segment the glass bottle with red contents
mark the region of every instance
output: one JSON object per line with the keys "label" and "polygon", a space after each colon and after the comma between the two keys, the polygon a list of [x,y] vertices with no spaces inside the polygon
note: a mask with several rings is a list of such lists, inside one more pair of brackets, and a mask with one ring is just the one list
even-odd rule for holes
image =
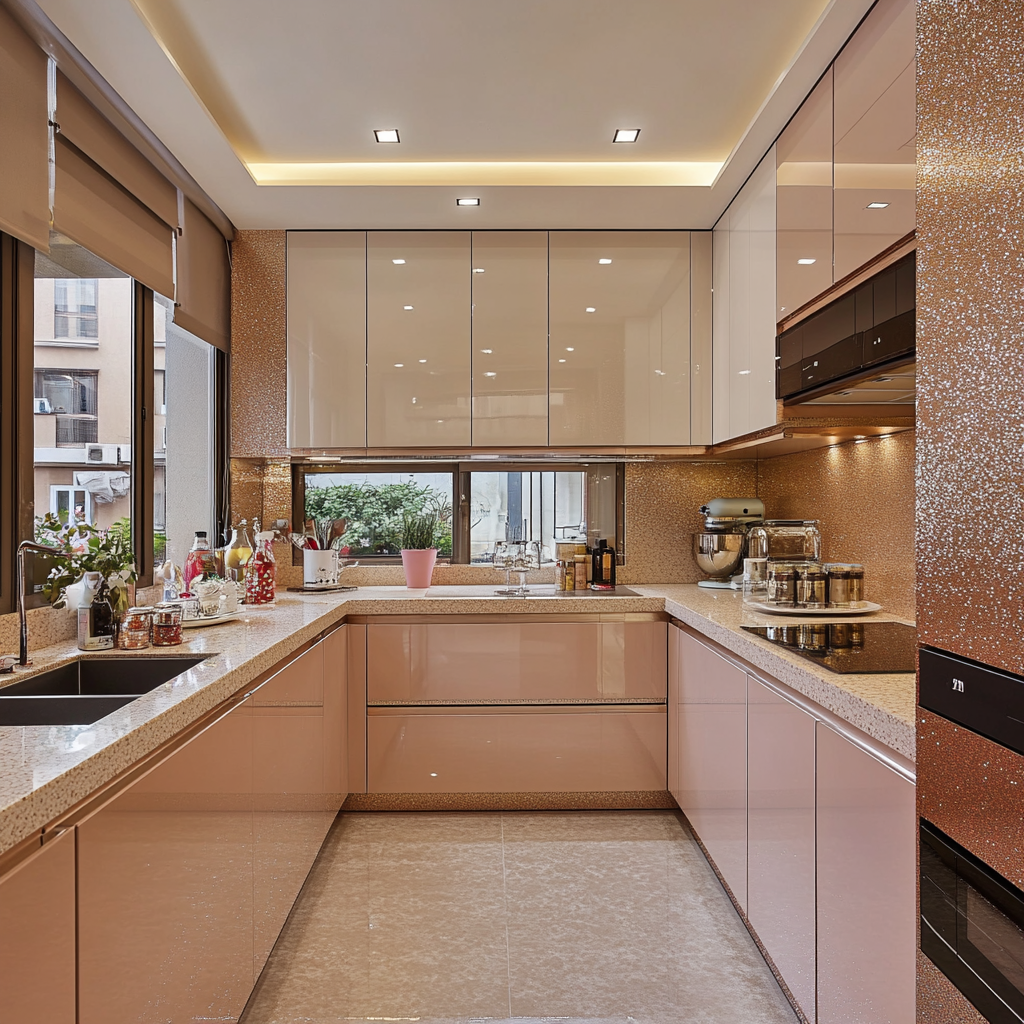
{"label": "glass bottle with red contents", "polygon": [[187,554],[183,572],[185,591],[189,593],[192,580],[201,580],[208,575],[216,575],[216,564],[214,555],[208,540],[206,531],[196,531],[192,548]]}
{"label": "glass bottle with red contents", "polygon": [[272,531],[256,532],[253,552],[245,566],[245,605],[264,605],[274,603],[276,594],[276,562],[273,552],[272,543],[274,535]]}

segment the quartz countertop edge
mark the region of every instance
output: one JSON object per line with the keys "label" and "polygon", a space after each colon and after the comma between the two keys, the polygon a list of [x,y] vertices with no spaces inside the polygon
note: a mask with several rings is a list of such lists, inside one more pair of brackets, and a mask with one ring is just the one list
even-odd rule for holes
{"label": "quartz countertop edge", "polygon": [[[183,646],[132,652],[145,657],[203,656],[206,660],[90,726],[0,726],[0,855],[49,825],[307,643],[351,615],[550,614],[666,612],[909,759],[914,760],[914,674],[839,676],[780,650],[740,629],[741,621],[768,621],[768,617],[744,611],[739,593],[672,584],[629,587],[641,596],[592,595],[558,598],[538,587],[539,596],[514,599],[495,596],[493,586],[447,586],[412,592],[403,587],[362,588],[348,592],[280,595],[275,607],[247,609],[237,622],[187,631]],[[65,664],[81,655],[72,640],[32,652],[34,673]],[[26,672],[0,678],[0,686],[29,677]]]}

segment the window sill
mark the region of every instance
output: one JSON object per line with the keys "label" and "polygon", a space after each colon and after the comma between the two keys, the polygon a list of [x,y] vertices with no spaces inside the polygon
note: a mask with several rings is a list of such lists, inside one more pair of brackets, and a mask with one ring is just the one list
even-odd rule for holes
{"label": "window sill", "polygon": [[86,349],[99,349],[99,340],[37,340],[34,341],[34,347],[48,347],[63,348]]}

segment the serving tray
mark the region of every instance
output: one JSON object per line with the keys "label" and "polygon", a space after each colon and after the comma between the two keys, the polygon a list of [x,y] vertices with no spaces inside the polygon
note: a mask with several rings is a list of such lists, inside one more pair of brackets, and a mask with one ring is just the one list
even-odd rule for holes
{"label": "serving tray", "polygon": [[794,617],[827,617],[831,618],[871,614],[883,609],[880,604],[865,601],[858,607],[813,609],[797,607],[789,607],[761,602],[747,602],[744,607],[768,614],[783,615]]}
{"label": "serving tray", "polygon": [[201,627],[221,624],[236,620],[240,617],[240,612],[234,612],[221,615],[206,617],[199,617],[191,619],[182,619],[181,626],[185,629],[197,628]]}

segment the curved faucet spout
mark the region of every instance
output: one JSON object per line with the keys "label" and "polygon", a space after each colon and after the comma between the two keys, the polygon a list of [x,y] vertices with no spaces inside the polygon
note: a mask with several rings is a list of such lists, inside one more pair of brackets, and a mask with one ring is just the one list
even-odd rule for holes
{"label": "curved faucet spout", "polygon": [[54,549],[26,539],[20,543],[17,552],[17,579],[19,610],[20,640],[19,653],[19,665],[24,667],[31,664],[28,655],[28,640],[25,567],[25,552],[32,551],[47,554],[55,554]]}

